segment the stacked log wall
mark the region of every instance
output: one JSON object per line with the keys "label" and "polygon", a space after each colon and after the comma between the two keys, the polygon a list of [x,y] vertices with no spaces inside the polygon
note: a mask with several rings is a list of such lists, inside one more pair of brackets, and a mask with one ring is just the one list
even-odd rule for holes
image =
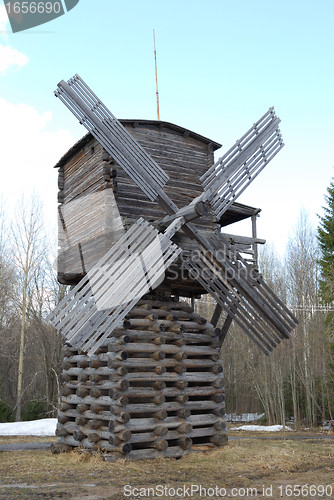
{"label": "stacked log wall", "polygon": [[118,328],[94,356],[90,357],[70,347],[65,347],[62,377],[62,392],[57,431],[59,444],[104,451],[110,461],[125,456],[131,459],[150,458],[158,456],[179,457],[191,451],[207,449],[227,443],[226,435],[223,375],[219,352],[218,331],[193,311],[187,303],[170,299],[160,300],[143,298],[131,312],[122,328]]}

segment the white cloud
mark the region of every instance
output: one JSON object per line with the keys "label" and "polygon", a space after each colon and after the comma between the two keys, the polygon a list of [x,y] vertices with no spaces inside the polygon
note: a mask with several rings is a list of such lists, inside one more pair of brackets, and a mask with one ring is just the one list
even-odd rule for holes
{"label": "white cloud", "polygon": [[19,197],[23,194],[29,195],[34,192],[38,194],[43,202],[47,218],[52,224],[56,224],[57,212],[57,172],[53,167],[64,153],[74,144],[75,140],[71,133],[67,130],[48,131],[48,126],[52,121],[52,113],[48,111],[41,114],[32,106],[25,104],[14,104],[0,97],[0,134],[1,140],[0,163],[0,194],[4,195],[7,207],[11,210]]}
{"label": "white cloud", "polygon": [[13,48],[9,45],[3,46],[5,45],[0,45],[0,74],[5,75],[8,69],[14,66],[17,69],[19,69],[28,63],[29,59],[26,55]]}
{"label": "white cloud", "polygon": [[[5,75],[10,68],[19,69],[28,63],[29,59],[26,55],[20,52],[16,49],[9,45],[0,44],[0,75]],[[9,22],[5,6],[1,5],[0,8],[0,40],[7,42],[8,37],[7,33],[9,26]]]}

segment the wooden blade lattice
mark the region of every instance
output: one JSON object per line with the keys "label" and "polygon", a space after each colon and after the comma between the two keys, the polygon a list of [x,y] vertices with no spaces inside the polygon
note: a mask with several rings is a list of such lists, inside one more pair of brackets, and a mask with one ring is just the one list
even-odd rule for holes
{"label": "wooden blade lattice", "polygon": [[280,119],[276,117],[274,108],[270,108],[268,112],[257,122],[253,126],[243,137],[200,178],[205,191],[205,196],[209,201],[213,209],[218,220],[230,206],[273,158],[284,145],[279,128]]}
{"label": "wooden blade lattice", "polygon": [[58,88],[55,92],[55,94],[87,129],[122,167],[132,179],[143,191],[151,201],[155,200],[161,189],[167,182],[169,177],[135,140],[101,101],[77,74],[67,82],[62,81],[58,84]]}
{"label": "wooden blade lattice", "polygon": [[177,257],[182,252],[168,237],[160,233],[143,219],[139,219],[127,232],[59,304],[47,319],[56,328],[63,334],[72,345],[87,351],[89,355],[93,354],[98,348],[120,323],[143,295],[148,292],[150,288],[155,288],[163,278],[165,270]]}
{"label": "wooden blade lattice", "polygon": [[258,272],[243,259],[237,251],[231,250],[225,239],[218,233],[209,238],[209,244],[205,247],[199,247],[195,255],[183,259],[184,265],[191,274],[211,295],[216,301],[239,325],[244,331],[262,350],[267,355],[282,339],[290,337],[290,333],[295,327],[297,323],[296,319],[283,303],[266,284]]}

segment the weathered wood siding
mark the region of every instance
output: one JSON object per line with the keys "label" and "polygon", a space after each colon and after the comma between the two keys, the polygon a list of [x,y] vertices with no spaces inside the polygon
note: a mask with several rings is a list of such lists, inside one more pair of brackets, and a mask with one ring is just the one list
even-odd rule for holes
{"label": "weathered wood siding", "polygon": [[[136,126],[126,125],[128,130],[170,177],[165,189],[170,198],[181,208],[187,205],[204,191],[198,179],[213,162],[213,152],[209,145],[191,137],[185,137],[174,131],[163,127],[144,126],[140,125]],[[121,168],[117,166],[117,182],[116,199],[122,216],[133,218],[142,216],[148,220],[156,220],[166,215],[155,202],[150,202]],[[211,225],[211,217],[197,223],[209,229]]]}
{"label": "weathered wood siding", "polygon": [[[156,203],[150,201],[119,166],[104,156],[103,148],[92,136],[88,135],[69,151],[59,166],[59,242],[58,277],[61,282],[67,284],[74,284],[103,256],[115,239],[115,218],[118,218],[117,228],[120,224],[118,217],[127,229],[139,216],[153,222],[162,218],[166,215]],[[152,123],[124,121],[124,126],[166,172],[171,177],[165,188],[168,195],[180,208],[187,205],[203,192],[199,179],[213,162],[213,150],[219,146],[203,138],[199,138],[182,129],[176,131],[172,126],[164,125],[158,122]],[[198,225],[205,230],[211,230],[213,226],[213,218],[211,215],[197,221]]]}
{"label": "weathered wood siding", "polygon": [[82,150],[77,152],[64,166],[64,187],[63,191],[64,201],[66,203],[80,196],[83,196],[90,193],[103,190],[104,186],[103,177],[103,173],[101,164],[102,160],[101,160],[103,149],[99,143],[92,138],[88,143],[83,146]]}
{"label": "weathered wood siding", "polygon": [[123,228],[113,191],[110,187],[104,190],[90,193],[83,196],[79,196],[72,200],[59,206],[58,211],[58,239],[60,249],[58,255],[58,272],[59,276],[76,281],[76,276],[85,274],[109,249],[112,244],[116,242],[123,232]]}

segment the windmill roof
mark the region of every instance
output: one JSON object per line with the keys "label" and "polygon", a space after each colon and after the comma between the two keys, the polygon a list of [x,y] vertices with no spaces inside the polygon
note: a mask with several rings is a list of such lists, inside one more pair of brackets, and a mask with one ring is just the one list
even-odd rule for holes
{"label": "windmill roof", "polygon": [[[211,144],[214,151],[220,148],[222,145],[212,140],[178,125],[163,121],[151,120],[125,119],[118,120],[123,124],[128,124],[148,126],[156,126],[162,128],[166,128],[186,135],[199,141],[207,144]],[[54,168],[59,168],[63,166],[70,158],[86,144],[92,139],[92,133],[88,133],[74,144],[60,159],[57,163]]]}

